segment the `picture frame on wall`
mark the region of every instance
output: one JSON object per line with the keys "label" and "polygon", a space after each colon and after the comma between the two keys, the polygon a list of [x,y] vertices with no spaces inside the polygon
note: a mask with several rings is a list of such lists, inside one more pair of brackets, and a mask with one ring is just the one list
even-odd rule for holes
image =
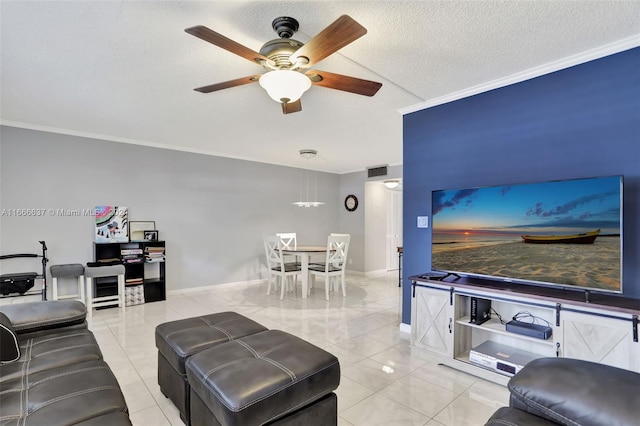
{"label": "picture frame on wall", "polygon": [[158,231],[156,230],[145,230],[144,232],[143,230],[144,240],[145,241],[158,241]]}
{"label": "picture frame on wall", "polygon": [[95,208],[95,229],[94,234],[96,243],[120,243],[129,241],[129,230],[128,211],[127,207],[117,206],[102,205]]}
{"label": "picture frame on wall", "polygon": [[156,230],[155,221],[130,221],[129,226],[130,242],[141,241],[145,241],[145,234],[144,236],[145,231]]}

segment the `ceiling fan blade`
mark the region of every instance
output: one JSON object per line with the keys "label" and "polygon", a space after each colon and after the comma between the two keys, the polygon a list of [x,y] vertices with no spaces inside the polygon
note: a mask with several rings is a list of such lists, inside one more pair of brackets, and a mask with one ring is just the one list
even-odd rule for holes
{"label": "ceiling fan blade", "polygon": [[259,74],[257,75],[249,76],[233,80],[210,85],[197,88],[193,90],[203,93],[208,93],[224,89],[238,86],[253,83],[258,81],[261,75]]}
{"label": "ceiling fan blade", "polygon": [[371,97],[376,94],[378,90],[382,87],[382,83],[357,78],[318,70],[312,70],[306,74],[310,79],[314,85],[353,93]]}
{"label": "ceiling fan blade", "polygon": [[290,62],[295,63],[296,59],[300,57],[304,57],[308,59],[309,63],[301,66],[310,67],[319,62],[331,54],[354,41],[368,32],[365,28],[347,15],[343,15],[336,20],[290,56]]}
{"label": "ceiling fan blade", "polygon": [[298,100],[293,102],[281,103],[282,107],[283,114],[288,114],[301,111],[302,110],[301,101],[299,98]]}
{"label": "ceiling fan blade", "polygon": [[252,62],[260,64],[262,60],[268,62],[270,60],[261,54],[234,41],[204,26],[199,25],[185,29],[186,32],[213,44],[230,52],[240,56]]}

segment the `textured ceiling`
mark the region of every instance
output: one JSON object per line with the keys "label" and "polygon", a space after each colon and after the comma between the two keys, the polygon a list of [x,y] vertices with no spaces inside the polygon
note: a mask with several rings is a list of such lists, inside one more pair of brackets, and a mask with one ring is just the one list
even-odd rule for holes
{"label": "textured ceiling", "polygon": [[[362,170],[367,166],[402,163],[402,117],[398,110],[427,102],[625,40],[640,40],[640,1],[312,1],[208,1],[0,1],[1,45],[0,117],[3,124],[68,133],[340,173]],[[314,86],[302,97],[303,111],[285,116],[257,83],[206,94],[195,92],[193,88],[264,72],[259,66],[183,32],[188,27],[202,24],[256,51],[267,41],[276,38],[270,22],[280,15],[292,16],[300,22],[300,31],[292,37],[304,43],[343,14],[347,14],[367,28],[369,33],[318,64],[319,69],[382,82],[384,87],[372,98]],[[297,153],[302,148],[318,149],[320,155],[314,160],[302,160]]]}

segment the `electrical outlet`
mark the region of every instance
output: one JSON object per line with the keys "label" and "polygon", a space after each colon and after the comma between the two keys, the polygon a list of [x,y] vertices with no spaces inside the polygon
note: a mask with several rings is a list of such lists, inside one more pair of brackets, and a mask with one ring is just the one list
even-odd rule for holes
{"label": "electrical outlet", "polygon": [[349,259],[348,262],[351,266],[352,263],[352,259]]}

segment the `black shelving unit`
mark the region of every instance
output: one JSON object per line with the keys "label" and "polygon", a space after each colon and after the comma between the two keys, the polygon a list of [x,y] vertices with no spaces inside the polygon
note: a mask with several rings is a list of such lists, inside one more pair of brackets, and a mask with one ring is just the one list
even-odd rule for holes
{"label": "black shelving unit", "polygon": [[[166,300],[166,287],[165,254],[166,246],[164,241],[141,241],[139,242],[117,243],[94,243],[94,262],[107,262],[111,260],[121,262],[125,267],[125,285],[143,285],[145,299],[145,303]],[[113,295],[117,293],[117,277],[112,277],[95,278],[95,293],[98,297],[102,296]]]}
{"label": "black shelving unit", "polygon": [[145,258],[144,267],[144,290],[145,302],[161,301],[166,299],[166,285],[165,262],[166,246],[164,241],[151,241],[149,242],[142,242],[143,254]]}

